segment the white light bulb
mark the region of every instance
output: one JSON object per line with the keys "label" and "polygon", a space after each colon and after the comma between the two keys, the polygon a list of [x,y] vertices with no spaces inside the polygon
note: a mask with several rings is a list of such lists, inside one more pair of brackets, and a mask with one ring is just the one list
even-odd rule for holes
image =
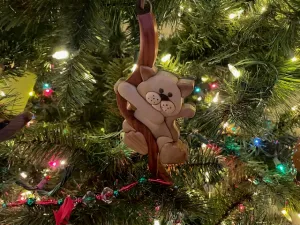
{"label": "white light bulb", "polygon": [[223,128],[225,128],[229,126],[229,123],[227,122],[225,122],[223,126]]}
{"label": "white light bulb", "polygon": [[199,101],[203,100],[202,99],[202,97],[200,96],[196,99]]}
{"label": "white light bulb", "polygon": [[185,8],[181,5],[180,8],[182,10]]}
{"label": "white light bulb", "polygon": [[160,221],[156,219],[154,221],[154,225],[160,225]]}
{"label": "white light bulb", "polygon": [[237,15],[233,13],[229,14],[229,19],[234,19]]}
{"label": "white light bulb", "polygon": [[53,54],[52,57],[59,60],[62,59],[67,59],[69,56],[69,52],[65,50],[61,50],[63,51],[58,51]]}
{"label": "white light bulb", "polygon": [[209,172],[205,172],[205,181],[208,182],[209,182],[210,179]]}
{"label": "white light bulb", "polygon": [[298,214],[298,217],[300,217],[300,214]]}
{"label": "white light bulb", "polygon": [[170,60],[171,56],[171,54],[167,54],[161,58],[162,63],[163,62],[166,62]]}
{"label": "white light bulb", "polygon": [[26,177],[27,179],[27,173],[23,172],[22,173],[21,171],[20,176],[25,179]]}
{"label": "white light bulb", "polygon": [[293,106],[291,109],[292,111],[296,111],[297,110],[297,106]]}
{"label": "white light bulb", "polygon": [[240,71],[235,68],[237,67],[232,66],[234,65],[228,64],[228,67],[230,71],[233,75],[236,79],[237,78],[241,76],[241,72]]}
{"label": "white light bulb", "polygon": [[294,57],[290,60],[293,62],[294,62],[298,60],[297,57]]}
{"label": "white light bulb", "polygon": [[188,8],[188,11],[191,12],[192,12],[192,8]]}
{"label": "white light bulb", "polygon": [[201,146],[203,150],[205,148],[208,146],[204,143],[203,142]]}
{"label": "white light bulb", "polygon": [[219,100],[219,92],[217,92],[217,93],[213,99],[212,102],[217,103]]}
{"label": "white light bulb", "polygon": [[65,160],[61,160],[60,163],[61,165],[65,165],[66,163],[66,161]]}
{"label": "white light bulb", "polygon": [[284,216],[285,214],[286,216],[287,212],[286,210],[282,210],[281,212]]}
{"label": "white light bulb", "polygon": [[137,64],[134,64],[132,68],[131,69],[132,73],[133,72],[137,69]]}
{"label": "white light bulb", "polygon": [[262,7],[261,10],[262,13],[266,11],[266,7]]}
{"label": "white light bulb", "polygon": [[33,96],[34,94],[34,92],[32,90],[30,93],[29,91],[29,96]]}
{"label": "white light bulb", "polygon": [[6,95],[3,91],[0,91],[0,95],[3,97],[7,96]]}

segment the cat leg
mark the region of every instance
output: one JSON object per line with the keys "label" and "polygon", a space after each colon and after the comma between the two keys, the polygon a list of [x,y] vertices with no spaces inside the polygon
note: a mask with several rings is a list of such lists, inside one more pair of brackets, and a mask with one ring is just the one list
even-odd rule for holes
{"label": "cat leg", "polygon": [[142,133],[138,132],[133,128],[130,126],[126,120],[124,120],[123,125],[123,131],[125,132],[124,139],[124,143],[130,148],[143,155],[149,154],[148,153],[148,148],[147,143]]}
{"label": "cat leg", "polygon": [[175,164],[184,163],[188,158],[188,146],[180,140],[179,140],[175,142],[171,138],[167,137],[160,137],[156,140],[160,150],[160,154],[159,156],[161,163],[166,164]]}

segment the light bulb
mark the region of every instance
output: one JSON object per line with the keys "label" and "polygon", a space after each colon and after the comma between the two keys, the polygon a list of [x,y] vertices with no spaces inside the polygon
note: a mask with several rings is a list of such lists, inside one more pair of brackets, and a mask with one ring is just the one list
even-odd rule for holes
{"label": "light bulb", "polygon": [[261,10],[262,13],[266,11],[266,7],[262,7]]}
{"label": "light bulb", "polygon": [[300,214],[298,214],[299,219],[300,218]]}
{"label": "light bulb", "polygon": [[217,93],[213,99],[212,102],[217,103],[219,100],[219,92],[217,92]]}
{"label": "light bulb", "polygon": [[229,123],[227,122],[225,122],[223,126],[223,128],[225,128],[229,126]]}
{"label": "light bulb", "polygon": [[0,91],[0,95],[3,97],[7,96],[6,95],[3,91]]}
{"label": "light bulb", "polygon": [[282,210],[281,212],[284,216],[285,214],[286,216],[287,212],[286,210]]}
{"label": "light bulb", "polygon": [[202,143],[201,148],[203,149],[207,147],[208,146],[204,143]]}
{"label": "light bulb", "polygon": [[133,72],[137,69],[137,64],[134,64],[132,68],[131,69],[132,73]]}
{"label": "light bulb", "polygon": [[229,14],[229,19],[234,19],[237,15],[233,13]]}
{"label": "light bulb", "polygon": [[69,56],[69,52],[65,50],[61,50],[63,51],[58,51],[53,54],[52,57],[59,60],[63,59],[67,59]]}
{"label": "light bulb", "polygon": [[202,76],[201,78],[202,82],[206,82],[208,79],[208,77],[206,76]]}
{"label": "light bulb", "polygon": [[293,62],[294,62],[298,60],[297,57],[294,57],[290,60]]}
{"label": "light bulb", "polygon": [[156,219],[154,221],[154,225],[160,225],[160,221]]}
{"label": "light bulb", "polygon": [[228,64],[228,67],[230,71],[233,75],[236,79],[237,78],[241,76],[241,72],[232,65],[230,64]]}
{"label": "light bulb", "polygon": [[192,12],[192,8],[188,8],[188,11],[191,12]]}
{"label": "light bulb", "polygon": [[184,8],[184,6],[181,5],[180,8],[182,11]]}
{"label": "light bulb", "polygon": [[22,173],[21,171],[20,176],[25,179],[27,178],[27,173],[23,172]]}
{"label": "light bulb", "polygon": [[202,97],[200,96],[196,99],[199,101],[203,100],[202,99]]}
{"label": "light bulb", "polygon": [[196,86],[195,89],[196,94],[197,93],[201,92],[201,88]]}
{"label": "light bulb", "polygon": [[167,54],[161,58],[162,63],[163,62],[166,62],[170,60],[171,56],[171,54]]}
{"label": "light bulb", "polygon": [[48,89],[46,89],[46,92],[50,92],[50,90]]}
{"label": "light bulb", "polygon": [[292,111],[296,111],[297,110],[297,106],[293,106],[291,109]]}
{"label": "light bulb", "polygon": [[65,165],[66,163],[66,161],[65,160],[61,160],[60,163],[61,165]]}

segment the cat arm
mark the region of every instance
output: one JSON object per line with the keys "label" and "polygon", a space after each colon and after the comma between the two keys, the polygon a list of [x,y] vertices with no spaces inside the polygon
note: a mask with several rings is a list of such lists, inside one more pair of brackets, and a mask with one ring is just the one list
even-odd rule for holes
{"label": "cat arm", "polygon": [[160,124],[164,122],[164,117],[160,112],[156,110],[148,103],[146,101],[138,92],[136,87],[124,81],[122,82],[118,82],[118,86],[114,89],[116,90],[116,88],[120,95],[124,98],[138,110],[142,113],[147,117],[147,119],[156,124]]}

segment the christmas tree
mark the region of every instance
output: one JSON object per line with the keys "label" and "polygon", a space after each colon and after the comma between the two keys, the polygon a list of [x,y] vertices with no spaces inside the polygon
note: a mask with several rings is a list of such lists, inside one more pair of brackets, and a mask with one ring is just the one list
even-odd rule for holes
{"label": "christmas tree", "polygon": [[[122,0],[63,0],[2,0],[0,4],[0,116],[0,153],[1,173],[0,198],[2,206],[0,212],[0,223],[13,225],[82,224],[156,224],[201,224],[205,225],[230,224],[300,224],[300,155],[298,141],[300,121],[300,22],[300,2],[296,0],[158,0],[144,1]],[[120,78],[129,79],[131,74],[140,73],[144,76],[154,76],[148,68],[143,72],[141,56],[156,55],[155,49],[140,49],[143,45],[148,46],[151,40],[143,39],[144,31],[155,33],[155,25],[146,27],[139,15],[151,15],[151,11],[156,19],[159,37],[158,57],[155,62],[155,68],[171,77],[195,84],[189,94],[184,95],[185,102],[192,102],[197,113],[176,120],[180,128],[180,144],[188,147],[182,160],[167,164],[173,153],[164,158],[158,139],[153,147],[143,133],[148,155],[142,155],[133,150],[128,143],[128,134],[122,125],[124,119],[119,100],[123,98],[121,87],[114,86]],[[143,118],[153,113],[162,113],[175,110],[177,105],[170,100],[176,94],[166,93],[160,88],[156,94],[174,105],[144,113]],[[135,112],[140,109],[128,103],[128,111]],[[152,133],[149,137],[153,142],[157,137],[149,127]],[[187,88],[187,83],[180,83],[182,88]],[[161,153],[152,154],[155,147]]]}

